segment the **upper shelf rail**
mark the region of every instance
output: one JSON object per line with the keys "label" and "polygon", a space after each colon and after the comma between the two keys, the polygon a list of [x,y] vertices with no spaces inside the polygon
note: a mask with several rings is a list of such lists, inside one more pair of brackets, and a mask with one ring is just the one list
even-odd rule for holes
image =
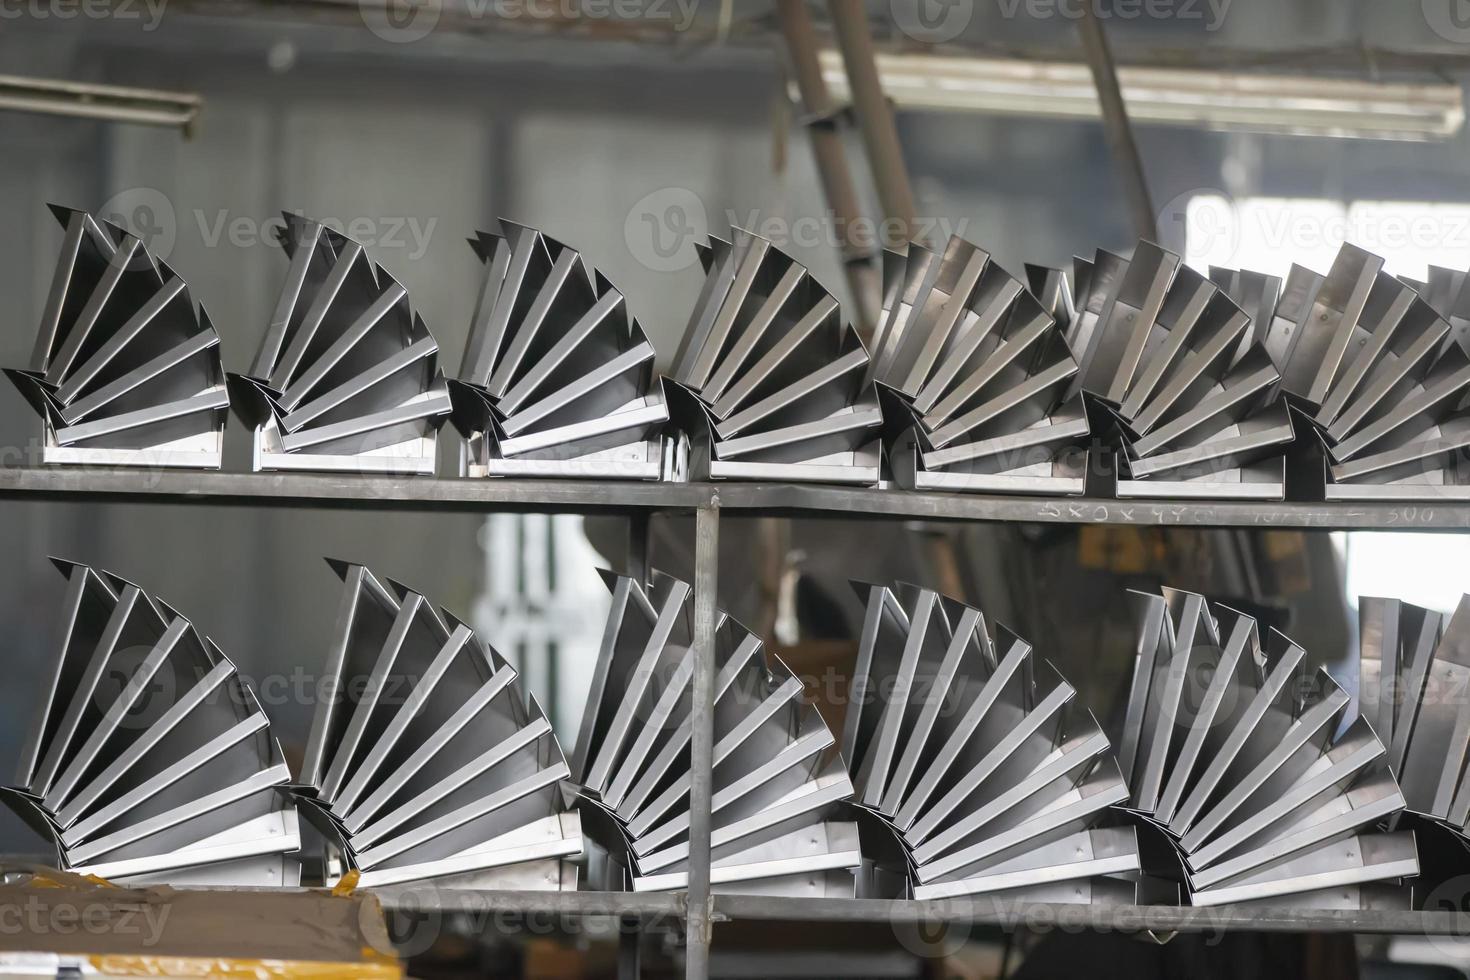
{"label": "upper shelf rail", "polygon": [[308,507],[476,511],[497,510],[586,513],[685,512],[709,505],[739,516],[777,515],[836,519],[900,519],[934,521],[990,521],[1052,524],[1368,530],[1470,531],[1470,501],[1314,503],[1248,502],[1205,500],[1108,500],[1066,497],[976,495],[779,484],[483,479],[317,473],[244,473],[211,471],[38,467],[0,467],[0,497],[54,499],[91,498]]}

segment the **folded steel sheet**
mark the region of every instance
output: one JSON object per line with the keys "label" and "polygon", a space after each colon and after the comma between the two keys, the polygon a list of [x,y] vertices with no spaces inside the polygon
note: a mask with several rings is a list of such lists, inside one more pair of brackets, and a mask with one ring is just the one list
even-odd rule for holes
{"label": "folded steel sheet", "polygon": [[285,789],[291,777],[258,700],[217,647],[168,605],[117,576],[76,563],[56,561],[68,581],[61,641],[54,659],[47,664],[12,788],[0,789],[0,798],[57,846],[62,868],[132,884],[295,885],[300,879],[300,837],[295,809]]}
{"label": "folded steel sheet", "polygon": [[[1161,594],[1131,593],[1137,642],[1120,755],[1131,790],[1125,807],[1156,828],[1178,854],[1192,904],[1210,905],[1258,900],[1303,907],[1345,907],[1344,902],[1377,901],[1406,907],[1410,897],[1399,881],[1419,873],[1413,833],[1385,833],[1405,808],[1409,784],[1396,777],[1389,728],[1397,729],[1393,705],[1377,695],[1379,677],[1400,671],[1399,624],[1417,638],[1425,618],[1402,615],[1374,600],[1365,609],[1361,708],[1348,724],[1353,699],[1326,671],[1307,672],[1305,650],[1274,631],[1263,646],[1254,619],[1190,593],[1166,589]],[[1385,653],[1386,630],[1393,635],[1393,650]]]}
{"label": "folded steel sheet", "polygon": [[[853,787],[836,749],[836,738],[816,710],[805,703],[803,684],[779,659],[764,652],[762,642],[729,617],[721,617],[716,628],[711,867],[711,883],[715,893],[851,898],[862,859],[857,825],[842,813]],[[584,814],[610,859],[602,887],[657,891],[687,888],[689,865],[692,661],[689,585],[657,573],[647,586],[625,576],[607,576],[613,602],[572,765]]]}
{"label": "folded steel sheet", "polygon": [[888,447],[894,479],[902,486],[919,489],[1078,494],[1085,489],[1088,420],[1078,401],[1063,403],[1063,396],[1079,371],[1065,335],[1075,318],[1065,272],[1028,265],[1029,289],[995,263],[987,253],[956,235],[938,254],[917,243],[885,254],[887,293],[869,370],[888,416]]}
{"label": "folded steel sheet", "polygon": [[[1097,293],[1077,305],[1099,310],[1088,338],[1092,350],[1089,374],[1079,382],[1080,393],[1111,415],[1118,443],[1116,492],[1119,497],[1218,497],[1242,499],[1281,499],[1286,493],[1285,451],[1295,438],[1291,418],[1275,392],[1279,376],[1261,341],[1262,328],[1252,321],[1274,297],[1275,283],[1268,277],[1217,269],[1212,280],[1179,263],[1177,256],[1143,240],[1128,261],[1100,251],[1092,269],[1111,269],[1109,276],[1091,275],[1088,288]],[[1251,304],[1247,309],[1231,295]]]}
{"label": "folded steel sheet", "polygon": [[252,430],[254,470],[321,470],[349,472],[434,473],[437,429],[452,411],[448,388],[437,366],[438,346],[411,305],[407,290],[369,257],[362,245],[315,220],[288,212],[277,238],[290,259],[287,276],[250,373],[230,376],[236,411]]}
{"label": "folded steel sheet", "polygon": [[695,479],[776,480],[876,485],[880,478],[882,413],[870,377],[869,355],[853,327],[843,322],[837,300],[800,265],[763,238],[737,228],[730,243],[715,239],[700,251],[706,278],[666,383],[675,421],[687,440],[675,474]]}
{"label": "folded steel sheet", "polygon": [[841,742],[870,844],[865,853],[872,868],[863,878],[865,894],[874,897],[944,898],[983,894],[1035,901],[1133,901],[1140,893],[1158,901],[1169,887],[1142,874],[1136,830],[1126,826],[1097,826],[1108,809],[1129,797],[1106,738],[1089,712],[1075,704],[1075,692],[1047,662],[1036,663],[1030,644],[1001,627],[989,628],[981,611],[915,586],[857,585],[867,609]]}
{"label": "folded steel sheet", "polygon": [[537,476],[606,479],[660,479],[671,448],[663,435],[669,408],[654,375],[655,352],[637,321],[628,314],[623,295],[571,248],[523,225],[500,221],[492,232],[481,232],[470,242],[485,268],[459,378],[450,382],[455,424],[467,441],[466,473],[473,476]]}
{"label": "folded steel sheet", "polygon": [[1469,303],[1462,274],[1432,267],[1428,283],[1389,275],[1381,258],[1349,244],[1343,246],[1326,277],[1294,265],[1282,289],[1264,344],[1280,374],[1279,388],[1299,426],[1310,427],[1325,462],[1318,477],[1328,500],[1414,500],[1470,496],[1470,469],[1465,455],[1470,446],[1470,358],[1466,355]]}
{"label": "folded steel sheet", "polygon": [[584,849],[579,817],[567,807],[561,784],[570,773],[554,734],[535,700],[519,691],[516,671],[466,625],[431,605],[423,596],[355,564],[330,563],[345,584],[323,675],[330,681],[314,715],[301,773],[293,789],[304,814],[322,831],[330,846],[329,877],[356,870],[364,887],[429,880],[440,887],[530,890],[576,890]]}
{"label": "folded steel sheet", "polygon": [[45,463],[216,468],[221,464],[223,433],[230,400],[220,359],[219,338],[203,309],[195,304],[185,283],[168,265],[151,254],[142,240],[85,212],[52,205],[51,210],[66,232],[29,367],[5,371],[43,421],[42,459]]}

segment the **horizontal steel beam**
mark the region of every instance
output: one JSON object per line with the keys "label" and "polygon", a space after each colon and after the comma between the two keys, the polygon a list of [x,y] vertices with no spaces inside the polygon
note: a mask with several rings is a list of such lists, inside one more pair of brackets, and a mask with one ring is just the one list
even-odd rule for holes
{"label": "horizontal steel beam", "polygon": [[777,484],[724,484],[628,482],[612,486],[586,481],[363,476],[350,474],[244,473],[26,467],[0,467],[0,497],[52,499],[116,497],[135,501],[301,507],[344,507],[365,510],[595,512],[678,512],[710,504],[733,516],[783,516],[850,520],[893,519],[1099,525],[1446,531],[1470,531],[1470,501],[1285,503],[1194,500],[1110,500],[1069,497],[992,496]]}
{"label": "horizontal steel beam", "polygon": [[[893,924],[959,922],[1002,928],[1058,928],[1126,932],[1320,932],[1382,934],[1470,935],[1470,914],[1447,911],[1354,911],[1243,907],[1087,906],[1007,901],[1004,897],[939,900],[787,899],[764,896],[715,895],[714,921],[868,922]],[[683,893],[544,893],[482,892],[408,888],[376,892],[387,908],[447,912],[517,912],[580,915],[683,916]]]}
{"label": "horizontal steel beam", "polygon": [[1054,929],[1064,928],[1122,932],[1182,932],[1205,933],[1231,931],[1277,932],[1414,933],[1425,935],[1464,935],[1470,927],[1470,915],[1455,912],[1391,911],[1370,912],[1246,907],[1089,906],[1008,901],[1002,897],[925,901],[897,900],[787,899],[752,896],[718,896],[715,900],[715,913],[731,920],[777,920],[781,921],[903,923],[964,922],[1005,928]]}
{"label": "horizontal steel beam", "polygon": [[386,909],[398,911],[476,914],[509,914],[513,913],[572,917],[609,915],[647,919],[682,918],[685,912],[685,895],[681,892],[646,893],[593,892],[477,891],[433,886],[431,882],[372,890]]}

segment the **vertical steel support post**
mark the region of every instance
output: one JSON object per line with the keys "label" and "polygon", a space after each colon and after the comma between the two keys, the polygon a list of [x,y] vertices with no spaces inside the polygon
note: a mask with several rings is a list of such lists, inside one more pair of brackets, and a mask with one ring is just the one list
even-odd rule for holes
{"label": "vertical steel support post", "polygon": [[619,925],[619,942],[617,976],[619,980],[639,980],[641,973],[641,920],[633,915],[621,918]]}
{"label": "vertical steel support post", "polygon": [[854,109],[866,150],[869,164],[886,218],[902,227],[885,245],[899,248],[917,236],[916,209],[892,107],[883,90],[876,62],[876,55],[865,5],[857,0],[829,0],[828,7],[834,33],[842,55]]}
{"label": "vertical steel support post", "polygon": [[792,74],[802,101],[803,123],[808,132],[827,204],[838,225],[838,235],[844,270],[858,313],[859,328],[865,340],[869,339],[878,322],[881,288],[880,271],[871,247],[855,239],[853,229],[862,212],[847,161],[839,123],[839,110],[832,100],[821,71],[814,28],[803,0],[778,0],[776,11],[785,41]]}
{"label": "vertical steel support post", "polygon": [[686,929],[686,977],[690,980],[707,980],[709,973],[709,952],[711,933],[710,871],[713,739],[713,698],[715,675],[715,636],[719,557],[719,500],[717,492],[697,510],[694,591],[694,667],[693,681],[689,864]]}
{"label": "vertical steel support post", "polygon": [[651,568],[651,543],[650,534],[651,514],[645,510],[640,510],[628,515],[628,534],[626,574],[642,585],[648,584]]}

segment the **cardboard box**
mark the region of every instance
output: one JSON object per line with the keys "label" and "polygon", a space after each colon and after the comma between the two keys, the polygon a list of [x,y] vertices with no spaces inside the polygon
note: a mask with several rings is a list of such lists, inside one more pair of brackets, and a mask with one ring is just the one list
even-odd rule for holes
{"label": "cardboard box", "polygon": [[74,875],[40,874],[24,883],[0,885],[0,977],[54,980],[61,977],[246,978],[257,980],[402,980],[404,973],[393,951],[380,905],[372,895],[336,895],[323,891],[176,890],[168,887],[126,888],[89,882]]}

